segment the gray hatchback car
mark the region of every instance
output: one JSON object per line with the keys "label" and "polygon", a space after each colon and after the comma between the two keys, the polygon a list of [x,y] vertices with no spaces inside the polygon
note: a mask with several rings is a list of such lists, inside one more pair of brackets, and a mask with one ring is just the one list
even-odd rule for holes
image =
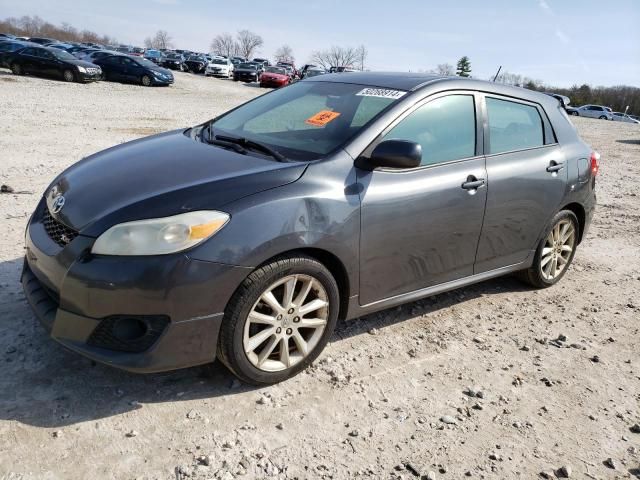
{"label": "gray hatchback car", "polygon": [[321,353],[337,322],[513,272],[537,289],[552,286],[564,276],[593,216],[599,156],[580,139],[559,102],[546,94],[476,80],[390,73],[345,73],[318,76],[261,96],[202,125],[141,139],[90,156],[60,174],[49,186],[28,223],[22,283],[29,302],[52,337],[66,347],[101,362],[132,371],[147,372],[170,370],[220,360],[241,379],[254,384],[277,383],[301,371]]}

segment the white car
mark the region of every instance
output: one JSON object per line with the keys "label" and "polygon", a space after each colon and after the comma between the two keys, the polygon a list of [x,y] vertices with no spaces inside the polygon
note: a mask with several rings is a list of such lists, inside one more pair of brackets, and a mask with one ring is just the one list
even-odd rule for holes
{"label": "white car", "polygon": [[611,108],[598,105],[586,105],[579,107],[567,108],[567,112],[572,115],[579,116],[609,120],[613,120],[613,113]]}
{"label": "white car", "polygon": [[208,64],[204,72],[205,76],[210,76],[225,77],[229,78],[233,77],[233,73],[234,67],[233,63],[229,59],[222,57],[214,57]]}
{"label": "white car", "polygon": [[629,123],[640,124],[640,121],[637,120],[633,118],[629,115],[624,113],[618,112],[613,112],[613,120],[616,121]]}

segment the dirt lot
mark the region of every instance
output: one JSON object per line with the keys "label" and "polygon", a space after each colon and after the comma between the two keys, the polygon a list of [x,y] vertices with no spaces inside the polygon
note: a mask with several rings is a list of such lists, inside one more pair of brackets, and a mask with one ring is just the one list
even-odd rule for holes
{"label": "dirt lot", "polygon": [[151,88],[113,84],[70,85],[55,81],[12,76],[0,70],[0,182],[12,186],[17,192],[0,196],[0,479],[112,478],[117,479],[349,478],[528,479],[565,467],[572,478],[640,478],[640,435],[633,426],[640,423],[640,212],[640,128],[634,125],[576,118],[582,137],[603,154],[598,190],[599,207],[593,225],[564,281],[545,291],[532,291],[510,277],[494,280],[339,325],[332,342],[314,366],[295,379],[270,388],[256,389],[238,384],[220,365],[165,374],[138,376],[98,365],[64,350],[48,338],[31,313],[19,287],[24,227],[31,211],[54,174],[90,153],[147,134],[198,123],[261,92],[258,88],[178,73],[171,88]]}

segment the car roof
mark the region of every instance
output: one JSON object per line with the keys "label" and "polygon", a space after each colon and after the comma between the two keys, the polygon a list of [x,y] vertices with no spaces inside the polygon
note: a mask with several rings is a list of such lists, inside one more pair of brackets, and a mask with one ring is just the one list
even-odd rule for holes
{"label": "car roof", "polygon": [[543,93],[519,87],[483,80],[453,76],[440,76],[423,73],[401,72],[358,72],[331,73],[317,76],[302,81],[317,82],[332,82],[357,84],[380,88],[413,91],[435,84],[446,84],[447,89],[454,90],[473,90],[480,91],[518,98],[549,106],[559,103],[557,99]]}

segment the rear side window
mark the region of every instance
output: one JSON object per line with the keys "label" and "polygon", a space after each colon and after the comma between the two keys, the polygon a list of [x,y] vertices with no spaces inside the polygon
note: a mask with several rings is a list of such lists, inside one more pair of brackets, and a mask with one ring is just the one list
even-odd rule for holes
{"label": "rear side window", "polygon": [[533,106],[495,98],[487,97],[486,101],[489,127],[490,132],[489,153],[495,154],[544,146],[543,123],[537,108]]}
{"label": "rear side window", "polygon": [[398,139],[412,141],[418,143],[422,146],[422,160],[421,165],[426,166],[475,156],[476,130],[474,97],[470,95],[452,95],[438,98],[420,107],[406,117],[386,134],[382,140]]}

